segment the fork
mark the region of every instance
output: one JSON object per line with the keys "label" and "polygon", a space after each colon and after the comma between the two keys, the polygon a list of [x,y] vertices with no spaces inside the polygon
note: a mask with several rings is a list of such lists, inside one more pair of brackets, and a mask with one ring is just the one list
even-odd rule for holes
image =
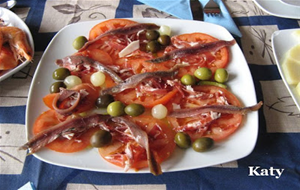
{"label": "fork", "polygon": [[205,14],[210,15],[219,15],[221,12],[219,5],[215,2],[213,1],[215,0],[209,0],[207,4],[205,5],[203,10]]}

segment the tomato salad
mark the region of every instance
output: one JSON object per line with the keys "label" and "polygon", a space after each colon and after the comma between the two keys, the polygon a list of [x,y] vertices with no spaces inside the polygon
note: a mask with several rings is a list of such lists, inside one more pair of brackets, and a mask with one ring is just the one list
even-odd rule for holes
{"label": "tomato salad", "polygon": [[[193,33],[170,36],[170,28],[150,23],[139,23],[126,19],[110,19],[102,22],[94,26],[90,31],[88,38],[81,36],[76,39],[73,45],[78,51],[73,54],[57,60],[56,64],[60,67],[53,74],[53,78],[57,80],[50,88],[50,93],[43,98],[43,102],[49,109],[38,117],[35,122],[33,128],[34,137],[21,148],[33,153],[45,147],[55,151],[66,153],[76,152],[91,147],[97,148],[99,153],[103,159],[126,170],[131,169],[138,170],[147,166],[154,175],[158,175],[162,173],[160,166],[162,162],[169,158],[176,147],[187,148],[191,146],[197,151],[202,151],[211,147],[214,141],[221,141],[227,138],[240,127],[244,114],[250,111],[256,111],[261,107],[262,103],[247,107],[242,107],[236,96],[229,91],[224,83],[229,78],[226,68],[230,61],[230,46],[234,45],[235,41],[224,41],[203,33]],[[205,142],[210,147],[205,147]]]}

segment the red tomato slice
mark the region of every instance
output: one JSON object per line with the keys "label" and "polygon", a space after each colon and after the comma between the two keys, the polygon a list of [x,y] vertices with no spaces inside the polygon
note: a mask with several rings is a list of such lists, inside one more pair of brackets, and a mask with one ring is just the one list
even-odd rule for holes
{"label": "red tomato slice", "polygon": [[[142,115],[137,117],[131,117],[130,119],[134,122],[141,127],[141,129],[147,132],[149,140],[150,148],[157,162],[161,163],[165,160],[171,155],[174,150],[176,146],[174,142],[174,132],[167,124],[160,120],[156,119],[151,116]],[[132,153],[132,159],[130,159],[130,168],[139,169],[143,168],[148,167],[148,163],[145,149],[143,148],[131,139],[129,139],[126,141],[115,138],[112,144],[103,148],[98,149],[101,156],[107,161],[111,163],[120,167],[125,167],[128,160],[125,151],[129,146]]]}
{"label": "red tomato slice", "polygon": [[178,91],[177,88],[173,88],[169,89],[161,89],[161,91],[157,93],[149,91],[150,92],[140,93],[135,89],[132,89],[126,90],[122,92],[115,95],[115,99],[125,103],[125,104],[129,104],[134,103],[141,104],[145,107],[147,108],[151,108],[156,105],[161,104],[166,104],[176,95]]}
{"label": "red tomato slice", "polygon": [[[217,119],[213,118],[217,115],[213,115],[210,113],[202,114],[196,117],[178,118],[173,118],[169,117],[168,119],[173,127],[175,131],[181,131],[185,132],[190,135],[191,139],[194,140],[201,137],[210,137],[217,141],[225,139],[237,130],[241,123],[243,118],[241,114],[223,114]],[[214,86],[195,86],[194,89],[195,92],[191,94],[196,96],[196,98],[185,98],[181,99],[180,107],[181,109],[200,106],[207,105],[214,105],[219,104],[223,105],[228,103],[228,104],[236,106],[240,106],[239,100],[230,92],[226,89]]]}
{"label": "red tomato slice", "polygon": [[[93,134],[98,130],[100,129],[97,128],[91,128],[84,133],[80,135],[76,135],[71,139],[70,140],[66,138],[62,137],[60,137],[55,140],[47,145],[45,146],[48,148],[55,151],[65,153],[69,153],[81,151],[90,145],[90,139]],[[59,123],[61,123],[60,122],[56,116],[56,112],[53,110],[49,110],[47,111],[42,113],[36,120],[33,127],[33,132],[35,135]]]}
{"label": "red tomato slice", "polygon": [[51,109],[55,109],[53,107],[53,102],[55,98],[57,95],[57,93],[51,93],[49,94],[44,97],[43,96],[43,101],[46,106]]}
{"label": "red tomato slice", "polygon": [[131,20],[125,19],[109,19],[111,20],[107,20],[96,25],[90,30],[89,36],[89,40],[93,40],[94,39],[98,36],[110,30],[120,28],[131,25],[138,23],[136,22]]}
{"label": "red tomato slice", "polygon": [[95,49],[89,48],[85,50],[84,51],[75,53],[75,55],[82,55],[88,57],[105,65],[110,65],[114,62],[113,61],[109,54],[106,52],[100,49],[94,48]]}
{"label": "red tomato slice", "polygon": [[[214,54],[208,52],[204,54],[188,56],[184,57],[186,58],[181,58],[182,63],[183,62],[187,62],[192,66],[185,67],[180,69],[179,75],[180,77],[187,73],[192,74],[193,74],[195,70],[199,67],[206,67],[210,68],[213,72],[218,68],[225,68],[227,65],[229,61],[229,51],[227,47],[223,47],[225,48],[222,48]],[[195,43],[199,43],[203,44],[219,40],[207,34],[201,33],[192,33],[190,34],[184,34],[172,37],[172,44],[175,46],[169,46],[166,51],[171,51],[177,48],[174,47],[179,47],[181,48],[186,47],[190,47]]]}

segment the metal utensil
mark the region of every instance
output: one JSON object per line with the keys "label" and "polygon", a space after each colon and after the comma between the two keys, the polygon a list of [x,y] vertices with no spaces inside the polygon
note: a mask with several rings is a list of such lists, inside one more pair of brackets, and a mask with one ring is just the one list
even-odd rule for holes
{"label": "metal utensil", "polygon": [[220,15],[221,11],[219,5],[215,2],[213,0],[209,0],[209,1],[204,7],[204,13],[208,15]]}
{"label": "metal utensil", "polygon": [[0,8],[1,7],[5,8],[10,9],[16,5],[17,1],[15,0],[9,0],[5,2],[0,4]]}
{"label": "metal utensil", "polygon": [[193,16],[194,21],[195,20],[198,20],[203,21],[203,12],[201,3],[197,0],[190,0],[190,4]]}

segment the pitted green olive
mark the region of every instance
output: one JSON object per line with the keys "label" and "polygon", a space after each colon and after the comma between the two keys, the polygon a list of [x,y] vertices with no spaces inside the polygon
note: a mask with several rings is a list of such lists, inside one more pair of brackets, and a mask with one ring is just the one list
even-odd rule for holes
{"label": "pitted green olive", "polygon": [[132,103],[134,104],[130,104],[125,107],[125,113],[128,115],[133,116],[137,116],[143,114],[145,110],[144,106],[140,104],[138,104]]}
{"label": "pitted green olive", "polygon": [[100,130],[96,132],[92,135],[92,136],[90,140],[90,142],[93,147],[97,147],[98,148],[103,147],[111,143],[112,139],[112,137],[111,133],[105,130]]}
{"label": "pitted green olive", "polygon": [[62,82],[57,82],[53,83],[50,87],[50,93],[56,93],[60,92],[60,88],[66,88],[66,85]]}
{"label": "pitted green olive", "polygon": [[181,83],[185,85],[194,85],[196,82],[196,80],[194,76],[189,74],[184,74],[186,75],[183,75],[181,79]]}
{"label": "pitted green olive", "polygon": [[73,44],[74,49],[78,50],[81,49],[88,40],[87,39],[85,36],[80,36],[78,37],[74,40],[72,46]]}
{"label": "pitted green olive", "polygon": [[112,116],[120,116],[125,114],[124,107],[125,109],[125,105],[121,102],[119,101],[115,101],[111,103],[107,106],[107,113]]}
{"label": "pitted green olive", "polygon": [[147,30],[146,34],[146,38],[151,41],[153,40],[157,40],[159,36],[159,32],[155,30]]}
{"label": "pitted green olive", "polygon": [[215,81],[220,82],[218,83],[223,83],[227,81],[229,77],[229,75],[226,69],[222,68],[218,68],[215,72],[214,77]]}
{"label": "pitted green olive", "polygon": [[161,45],[166,46],[170,44],[171,43],[171,39],[170,36],[166,35],[161,35],[157,40]]}
{"label": "pitted green olive", "polygon": [[155,53],[159,51],[160,49],[160,44],[156,41],[151,41],[147,43],[146,47],[146,51],[148,52]]}
{"label": "pitted green olive", "polygon": [[203,152],[209,150],[214,144],[214,140],[212,138],[206,137],[202,137],[197,139],[193,142],[192,146],[193,148],[196,152]]}
{"label": "pitted green olive", "polygon": [[181,132],[177,132],[179,133],[176,133],[175,138],[175,143],[176,143],[178,147],[185,149],[189,148],[191,144],[191,140],[189,135],[185,133]]}
{"label": "pitted green olive", "polygon": [[59,68],[55,70],[52,75],[53,79],[58,80],[64,80],[67,76],[71,75],[70,71],[66,68]]}
{"label": "pitted green olive", "polygon": [[112,95],[108,94],[104,94],[104,95],[99,96],[96,101],[95,105],[99,108],[105,108],[111,103],[114,101],[114,97]]}
{"label": "pitted green olive", "polygon": [[207,80],[211,79],[212,75],[212,71],[208,68],[204,67],[201,67],[197,69],[196,70],[194,73],[195,77],[196,77],[201,80]]}

